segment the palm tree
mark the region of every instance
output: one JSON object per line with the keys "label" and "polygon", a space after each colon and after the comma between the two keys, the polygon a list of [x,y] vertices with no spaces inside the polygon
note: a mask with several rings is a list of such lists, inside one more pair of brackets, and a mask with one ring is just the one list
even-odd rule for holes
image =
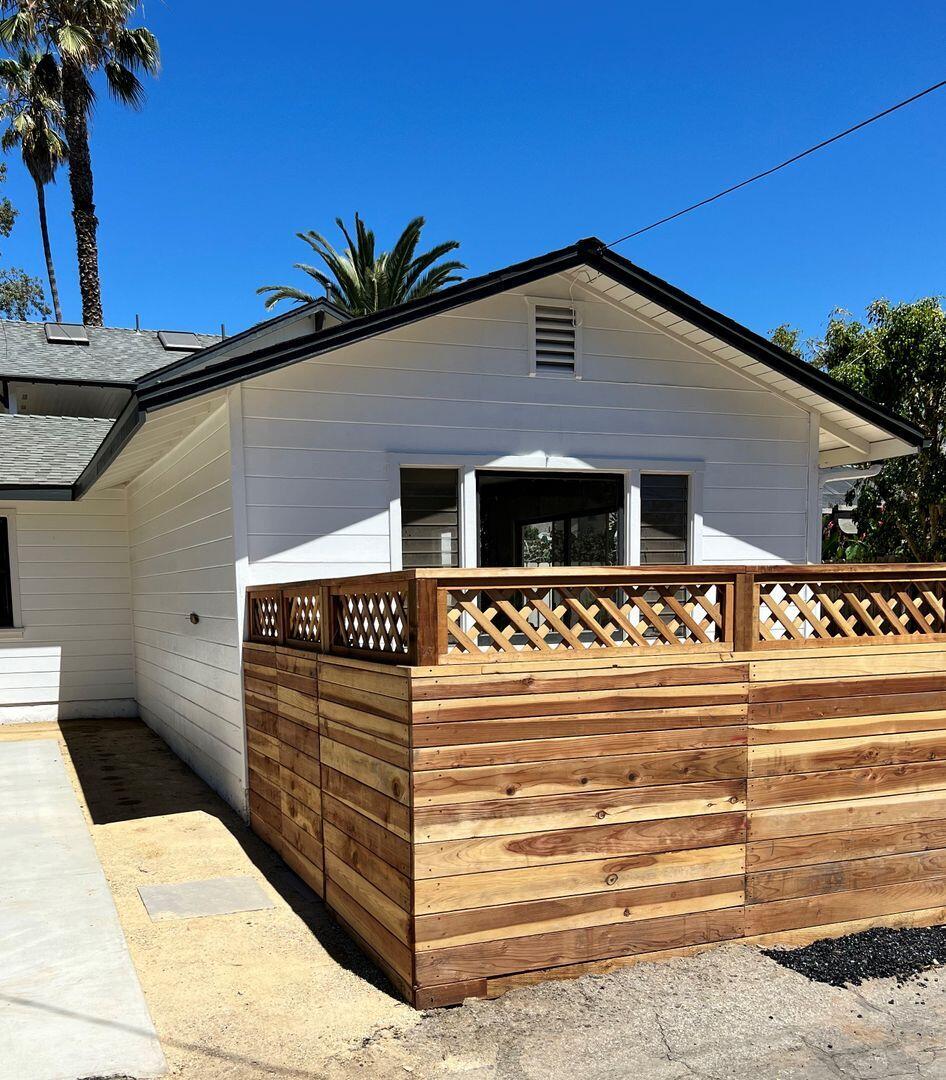
{"label": "palm tree", "polygon": [[58,66],[50,55],[22,48],[17,58],[0,58],[0,82],[6,90],[6,100],[0,104],[0,116],[9,122],[0,140],[0,147],[7,152],[19,146],[23,161],[35,184],[41,233],[51,297],[56,320],[62,322],[61,307],[49,236],[45,197],[45,185],[55,182],[56,169],[67,159],[67,148],[62,132],[61,80]]}
{"label": "palm tree", "polygon": [[0,10],[7,14],[0,22],[0,42],[38,47],[58,59],[62,80],[63,125],[69,152],[69,171],[84,323],[101,326],[103,321],[98,260],[97,229],[89,140],[89,119],[96,99],[91,77],[98,71],[103,72],[110,93],[119,102],[137,110],[144,102],[144,90],[137,73],[155,74],[159,66],[159,52],[156,37],[144,27],[128,27],[138,8],[138,0],[0,0]]}
{"label": "palm tree", "polygon": [[[296,233],[298,237],[310,246],[327,266],[329,274],[307,264],[299,263],[294,265],[320,283],[328,300],[353,315],[364,315],[429,295],[462,278],[454,272],[465,268],[464,264],[455,260],[439,262],[446,254],[459,248],[457,240],[444,242],[419,255],[415,255],[425,221],[421,216],[410,221],[390,252],[375,253],[375,237],[356,212],[354,240],[340,217],[335,221],[348,246],[340,253],[320,234],[313,231]],[[257,289],[258,294],[268,294],[263,306],[269,311],[282,300],[294,300],[305,304],[317,298],[306,291],[287,285],[265,285]]]}

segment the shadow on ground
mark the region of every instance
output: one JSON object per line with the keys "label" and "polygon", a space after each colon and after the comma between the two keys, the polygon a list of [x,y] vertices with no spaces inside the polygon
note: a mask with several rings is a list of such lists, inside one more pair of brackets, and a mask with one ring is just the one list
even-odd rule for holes
{"label": "shadow on ground", "polygon": [[252,864],[309,929],[333,961],[393,999],[398,999],[391,985],[333,920],[325,904],[273,851],[249,829],[248,825],[155,735],[141,720],[61,721],[60,728],[94,825],[104,825],[155,817],[200,812],[218,820],[236,840]]}

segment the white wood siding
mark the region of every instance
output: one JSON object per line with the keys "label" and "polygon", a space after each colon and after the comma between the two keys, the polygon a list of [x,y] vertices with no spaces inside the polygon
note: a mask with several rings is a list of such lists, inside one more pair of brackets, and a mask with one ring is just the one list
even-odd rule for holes
{"label": "white wood siding", "polygon": [[79,502],[0,502],[0,510],[15,510],[15,536],[23,634],[0,630],[0,723],[136,715],[131,625],[127,514],[123,491],[95,494]]}
{"label": "white wood siding", "polygon": [[[142,718],[171,746],[174,751],[240,812],[245,811],[245,766],[234,555],[230,449],[227,409],[223,406],[178,445],[128,486],[137,696]],[[196,625],[188,619],[192,611],[200,617]]]}
{"label": "white wood siding", "polygon": [[[701,561],[716,563],[806,561],[810,452],[810,414],[661,331],[659,327],[599,299],[558,277],[520,291],[497,296],[243,384],[243,425],[249,577],[255,583],[375,571],[390,567],[389,502],[391,494],[390,455],[547,455],[646,467],[647,459],[703,462]],[[570,298],[582,301],[582,379],[529,375],[527,296]]]}

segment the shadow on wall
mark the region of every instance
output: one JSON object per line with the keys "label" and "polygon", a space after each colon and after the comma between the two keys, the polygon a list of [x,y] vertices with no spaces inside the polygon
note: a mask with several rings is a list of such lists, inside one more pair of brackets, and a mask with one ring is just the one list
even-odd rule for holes
{"label": "shadow on wall", "polygon": [[244,821],[169,749],[143,722],[132,720],[63,722],[61,729],[94,825],[98,825],[198,812],[216,819],[235,839],[254,866],[312,932],[328,954],[339,965],[394,998],[398,998],[385,979],[332,920],[322,901],[287,867],[272,849],[252,833]]}

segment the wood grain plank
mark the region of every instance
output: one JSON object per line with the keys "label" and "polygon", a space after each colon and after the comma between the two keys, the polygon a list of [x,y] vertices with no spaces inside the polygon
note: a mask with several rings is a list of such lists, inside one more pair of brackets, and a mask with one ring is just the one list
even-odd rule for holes
{"label": "wood grain plank", "polygon": [[404,875],[409,877],[412,866],[412,847],[408,842],[358,811],[323,791],[322,808],[324,822],[333,826],[347,835]]}
{"label": "wood grain plank", "polygon": [[913,792],[900,795],[865,797],[842,801],[816,804],[783,806],[750,812],[747,821],[749,840],[773,839],[782,837],[803,836],[884,825],[905,824],[946,817],[946,788],[932,791]]}
{"label": "wood grain plank", "polygon": [[576,792],[640,787],[679,783],[742,778],[746,769],[746,749],[727,747],[690,751],[544,762],[523,765],[439,770],[416,773],[414,780],[414,806],[424,806]]}
{"label": "wood grain plank", "polygon": [[894,824],[798,837],[788,837],[750,842],[747,849],[747,872],[756,872],[909,852],[918,852],[946,847],[946,821],[940,820],[924,821],[911,824]]}
{"label": "wood grain plank", "polygon": [[417,915],[595,892],[615,891],[628,888],[742,874],[745,867],[745,845],[735,844],[724,846],[610,859],[600,859],[420,880],[415,881],[415,911]]}
{"label": "wood grain plank", "polygon": [[419,770],[439,769],[608,756],[747,745],[747,730],[743,726],[692,728],[595,736],[585,735],[572,738],[536,739],[418,748],[413,751],[413,765]]}
{"label": "wood grain plank", "polygon": [[715,911],[591,927],[480,943],[418,953],[416,966],[418,982],[424,986],[532,969],[708,942],[728,940],[741,936],[743,932],[743,907]]}
{"label": "wood grain plank", "polygon": [[788,775],[750,778],[746,787],[749,810],[778,806],[846,800],[888,794],[903,794],[946,788],[946,763],[939,761]]}
{"label": "wood grain plank", "polygon": [[941,760],[946,758],[946,731],[939,730],[928,733],[900,734],[808,741],[750,747],[748,752],[749,776],[754,777],[820,772]]}
{"label": "wood grain plank", "polygon": [[[330,823],[323,822],[323,840],[325,849],[359,874],[407,913],[411,907],[411,886],[409,878]],[[362,905],[371,910],[370,905]]]}
{"label": "wood grain plank", "polygon": [[410,786],[408,770],[399,768],[368,754],[323,736],[321,740],[321,759],[324,764],[334,770],[352,777],[366,785],[372,787],[398,802],[405,804],[409,801]]}
{"label": "wood grain plank", "polygon": [[740,875],[626,890],[613,893],[594,894],[420,916],[415,921],[415,938],[418,951],[426,951],[485,941],[547,933],[553,931],[651,919],[736,906],[744,903],[744,879]]}
{"label": "wood grain plank", "polygon": [[603,857],[620,857],[683,849],[693,849],[739,843],[745,840],[746,821],[744,813],[733,813],[640,821],[627,824],[601,824],[597,826],[420,844],[415,846],[415,875],[418,879],[518,867],[537,866]]}
{"label": "wood grain plank", "polygon": [[595,825],[605,822],[622,823],[701,814],[727,813],[746,808],[746,782],[741,780],[657,786],[649,788],[518,799],[492,800],[485,802],[414,808],[415,838],[418,843]]}
{"label": "wood grain plank", "polygon": [[876,888],[892,884],[940,878],[946,879],[946,849],[858,859],[843,860],[816,865],[749,874],[746,883],[746,903],[757,903],[823,894]]}
{"label": "wood grain plank", "polygon": [[410,816],[406,805],[391,798],[371,786],[362,783],[356,779],[326,766],[323,761],[322,774],[322,787],[323,791],[404,839],[410,840]]}

